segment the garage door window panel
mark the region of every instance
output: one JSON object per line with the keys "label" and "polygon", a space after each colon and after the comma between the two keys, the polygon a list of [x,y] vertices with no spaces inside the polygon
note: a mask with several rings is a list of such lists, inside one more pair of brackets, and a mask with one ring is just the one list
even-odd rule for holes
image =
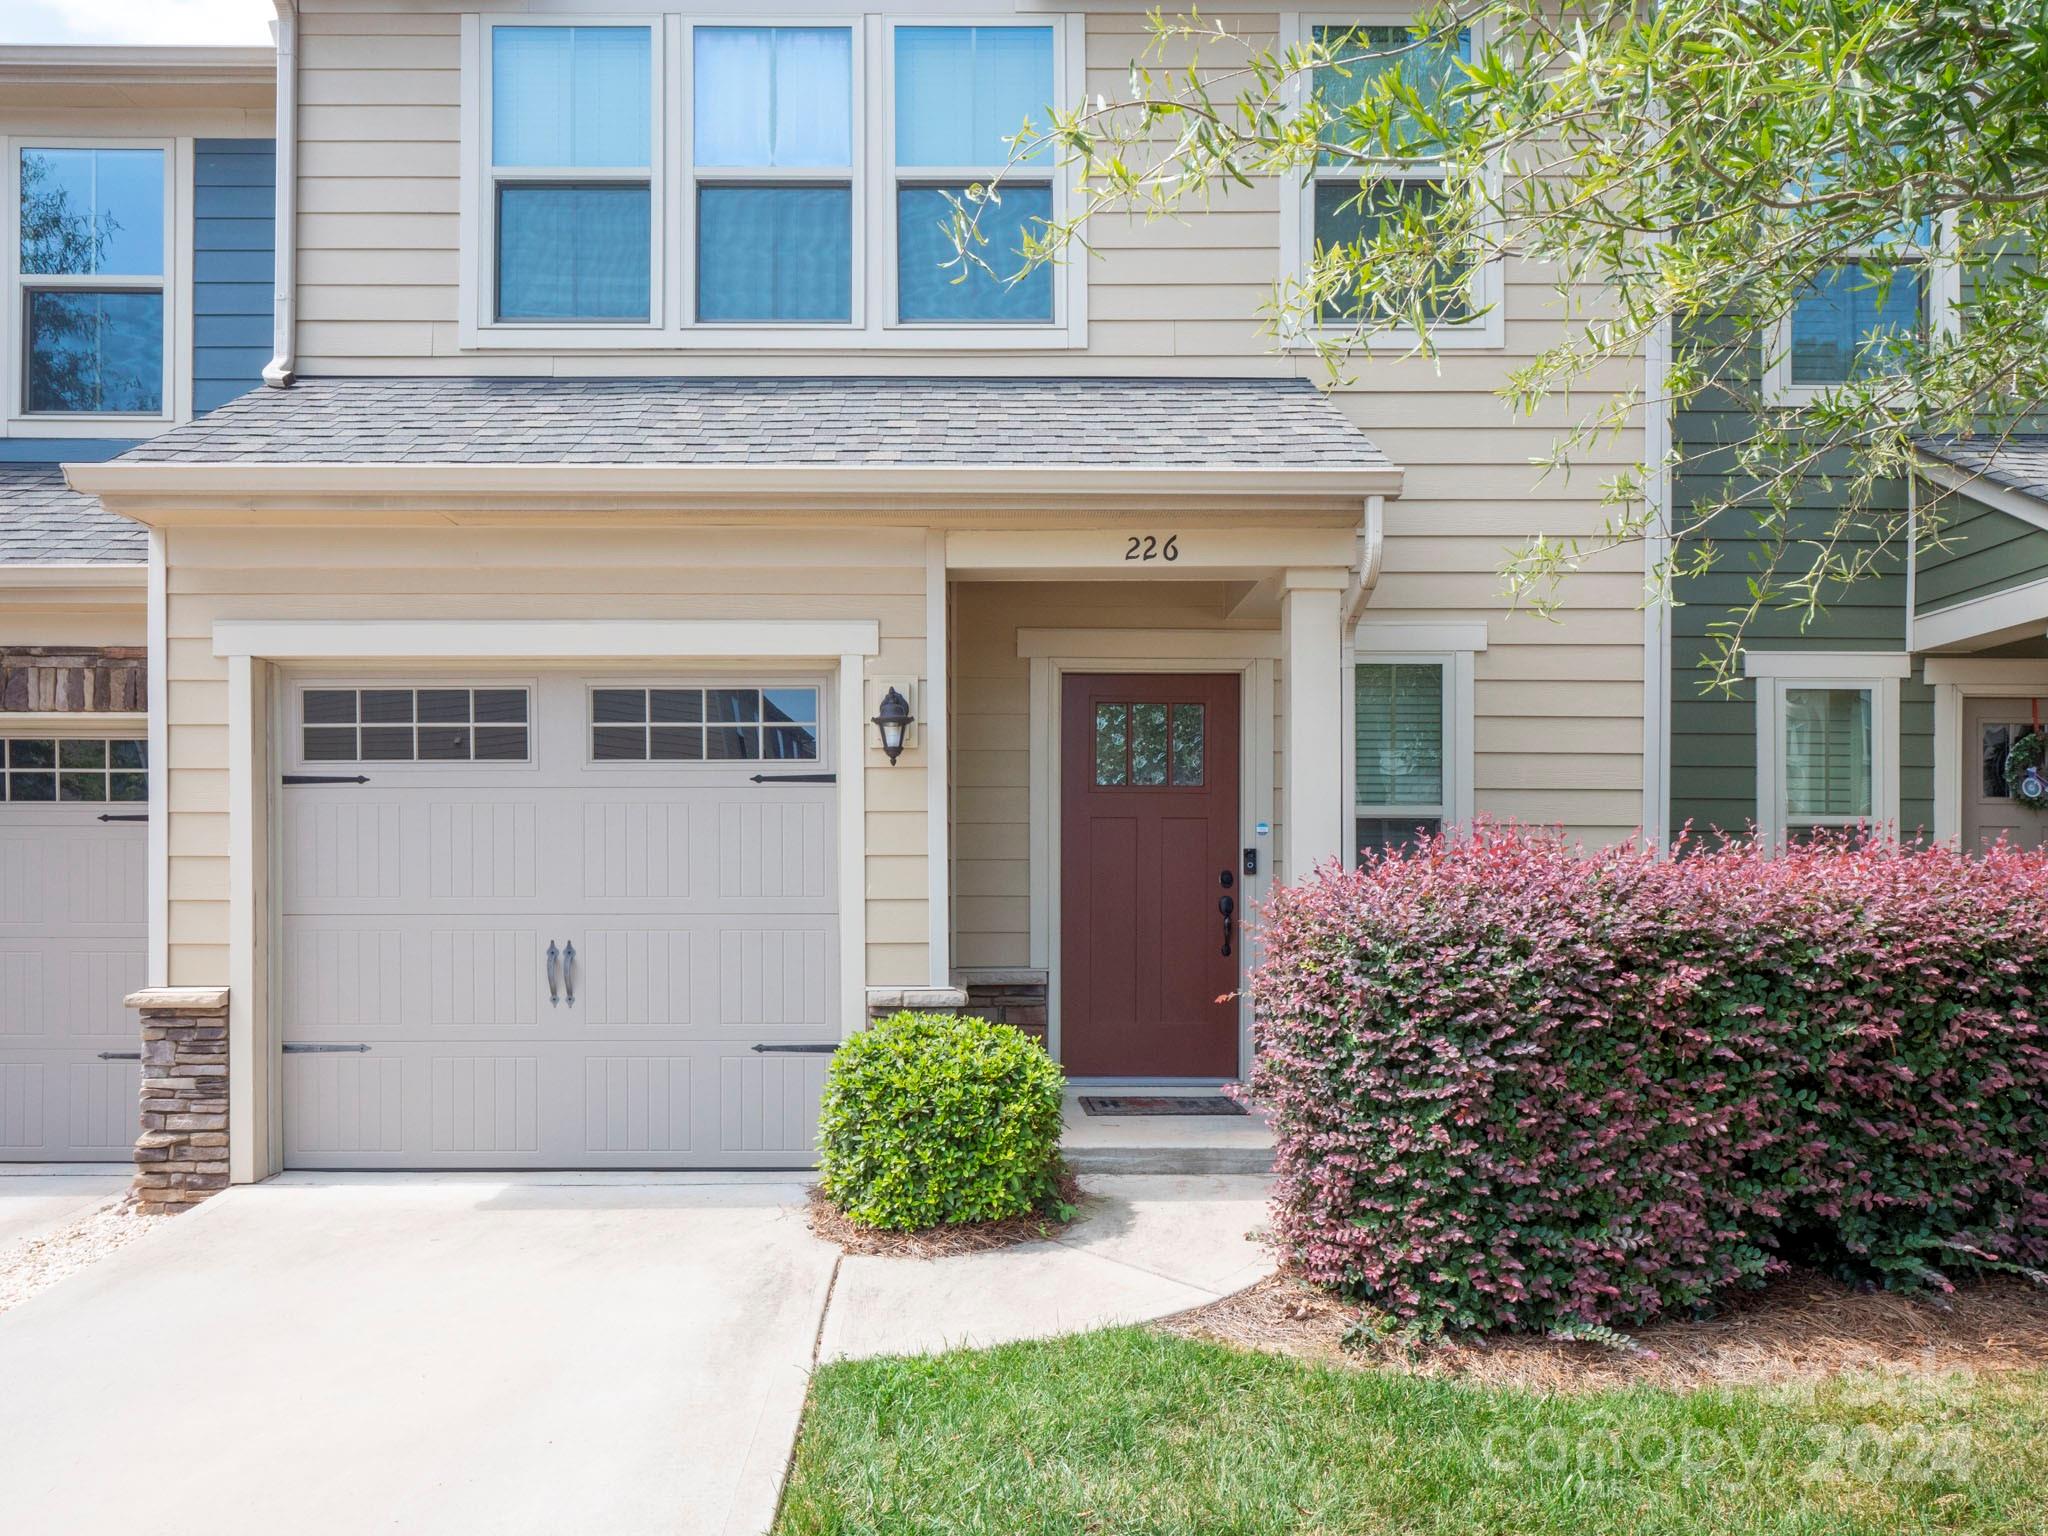
{"label": "garage door window panel", "polygon": [[530,755],[529,697],[525,688],[430,687],[426,688],[313,688],[301,694],[302,759],[307,763],[526,762]]}
{"label": "garage door window panel", "polygon": [[134,739],[23,737],[0,741],[0,799],[22,804],[138,802],[147,801],[146,741]]}
{"label": "garage door window panel", "polygon": [[597,688],[591,693],[591,754],[593,762],[699,762],[816,761],[819,757],[819,691],[813,687],[764,686],[696,688]]}

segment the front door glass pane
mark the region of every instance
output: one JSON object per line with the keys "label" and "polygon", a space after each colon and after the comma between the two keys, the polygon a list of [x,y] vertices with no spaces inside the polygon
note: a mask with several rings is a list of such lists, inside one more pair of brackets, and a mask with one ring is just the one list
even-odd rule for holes
{"label": "front door glass pane", "polygon": [[1171,781],[1175,786],[1196,787],[1204,782],[1205,710],[1203,705],[1183,703],[1172,707],[1172,754]]}
{"label": "front door glass pane", "polygon": [[1166,784],[1167,776],[1168,746],[1167,724],[1168,706],[1160,703],[1139,703],[1131,705],[1131,784],[1135,786],[1154,786]]}
{"label": "front door glass pane", "polygon": [[1127,762],[1128,740],[1128,706],[1121,704],[1100,704],[1096,707],[1094,739],[1095,782],[1098,786],[1118,787],[1129,783]]}

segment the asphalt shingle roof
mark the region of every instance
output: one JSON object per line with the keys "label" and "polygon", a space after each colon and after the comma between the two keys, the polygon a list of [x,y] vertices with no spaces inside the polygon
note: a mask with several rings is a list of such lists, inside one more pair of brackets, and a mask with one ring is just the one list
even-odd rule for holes
{"label": "asphalt shingle roof", "polygon": [[1989,481],[2048,503],[2048,434],[2016,434],[2003,437],[1925,439],[1916,446],[1925,454]]}
{"label": "asphalt shingle roof", "polygon": [[527,379],[305,378],[288,389],[259,389],[129,451],[122,462],[320,464],[918,465],[1370,469],[1391,467],[1376,447],[1311,383],[1298,379],[888,378]]}
{"label": "asphalt shingle roof", "polygon": [[71,491],[58,464],[0,462],[0,565],[47,564],[143,564],[147,557],[147,534],[141,525],[103,510],[98,498]]}

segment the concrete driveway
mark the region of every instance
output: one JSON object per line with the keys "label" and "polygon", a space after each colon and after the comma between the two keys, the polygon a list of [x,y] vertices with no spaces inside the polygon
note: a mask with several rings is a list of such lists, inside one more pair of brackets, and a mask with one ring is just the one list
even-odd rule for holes
{"label": "concrete driveway", "polygon": [[18,1164],[0,1166],[0,1252],[56,1231],[126,1189],[132,1179],[132,1168],[125,1165],[56,1165]]}
{"label": "concrete driveway", "polygon": [[770,1524],[836,1257],[805,1230],[800,1186],[771,1176],[295,1175],[229,1191],[0,1318],[0,1531],[33,1535],[418,1532],[616,1536],[759,1532]]}

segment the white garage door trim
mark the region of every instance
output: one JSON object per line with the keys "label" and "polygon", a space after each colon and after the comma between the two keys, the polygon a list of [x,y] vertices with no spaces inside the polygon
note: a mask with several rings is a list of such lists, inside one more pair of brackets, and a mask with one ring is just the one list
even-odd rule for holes
{"label": "white garage door trim", "polygon": [[833,676],[835,735],[844,748],[838,762],[838,908],[843,1028],[857,1027],[865,1001],[865,771],[868,758],[863,687],[867,662],[881,647],[875,621],[294,621],[241,619],[216,622],[213,651],[228,661],[230,1046],[232,1061],[264,1064],[261,1070],[234,1073],[230,1082],[230,1169],[234,1182],[251,1182],[282,1170],[281,1030],[272,1027],[269,992],[277,919],[272,838],[279,775],[270,750],[274,663],[400,659],[429,665],[454,661],[672,663],[718,658],[814,662]]}

